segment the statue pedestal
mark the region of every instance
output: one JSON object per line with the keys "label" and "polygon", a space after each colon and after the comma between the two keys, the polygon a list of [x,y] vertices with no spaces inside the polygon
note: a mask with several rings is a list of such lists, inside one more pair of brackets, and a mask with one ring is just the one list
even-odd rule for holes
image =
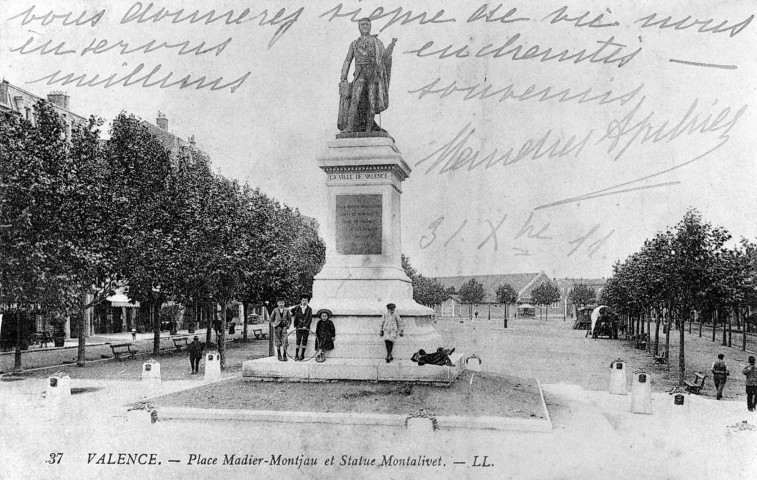
{"label": "statue pedestal", "polygon": [[[314,313],[321,309],[330,309],[336,332],[335,349],[327,353],[327,363],[337,361],[342,366],[329,377],[329,367],[317,368],[319,378],[351,378],[337,371],[354,367],[355,379],[422,381],[428,374],[427,366],[419,367],[410,361],[411,355],[421,349],[434,352],[443,343],[432,323],[433,310],[413,301],[411,280],[406,276],[401,266],[401,183],[412,172],[390,136],[339,138],[329,142],[326,150],[318,159],[319,166],[327,175],[329,217],[323,233],[327,249],[326,262],[321,272],[314,278],[313,297],[310,303]],[[243,363],[243,376],[248,377],[311,379],[311,369],[305,366],[311,362],[281,362],[262,359]],[[396,338],[392,355],[396,360],[387,365],[384,338],[379,336],[382,315],[388,303],[394,303],[403,324],[404,336]],[[312,356],[314,340],[311,336],[305,358]],[[293,333],[290,337],[290,356],[295,349]],[[282,377],[274,374],[276,368],[286,374]],[[314,332],[318,321],[314,316],[312,327]],[[457,367],[447,368],[457,376]]]}

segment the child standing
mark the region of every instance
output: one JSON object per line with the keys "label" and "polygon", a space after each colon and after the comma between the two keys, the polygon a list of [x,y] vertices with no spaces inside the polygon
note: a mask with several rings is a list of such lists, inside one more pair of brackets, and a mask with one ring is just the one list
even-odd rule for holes
{"label": "child standing", "polygon": [[323,309],[318,312],[319,320],[316,329],[316,348],[318,351],[316,357],[316,361],[320,363],[325,361],[325,351],[331,351],[334,347],[335,335],[336,335],[334,323],[330,319],[331,313],[329,310]]}
{"label": "child standing", "polygon": [[303,361],[310,331],[310,328],[312,320],[312,308],[308,305],[309,297],[307,294],[301,294],[301,304],[293,309],[294,318],[293,319],[296,330],[296,348],[295,361]]}
{"label": "child standing", "polygon": [[384,339],[387,352],[386,363],[390,363],[393,359],[392,354],[393,346],[398,334],[403,337],[404,331],[402,325],[400,316],[395,313],[396,304],[390,303],[387,306],[387,311],[383,314],[380,334]]}
{"label": "child standing", "polygon": [[291,323],[291,313],[285,306],[285,301],[282,297],[277,300],[277,306],[274,310],[269,321],[273,327],[274,333],[274,340],[277,351],[279,361],[287,361],[287,350],[288,344],[287,331]]}

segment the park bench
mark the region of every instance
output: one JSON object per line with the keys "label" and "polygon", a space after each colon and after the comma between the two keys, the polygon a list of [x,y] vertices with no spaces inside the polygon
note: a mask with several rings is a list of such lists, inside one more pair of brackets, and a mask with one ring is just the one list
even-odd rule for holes
{"label": "park bench", "polygon": [[188,346],[188,337],[171,337],[177,352],[181,352],[184,347],[185,350]]}
{"label": "park bench", "polygon": [[132,343],[124,343],[122,344],[111,344],[110,347],[112,350],[113,354],[116,359],[121,360],[121,355],[127,355],[131,358],[135,358],[135,356],[138,351],[137,349],[132,349]]}
{"label": "park bench", "polygon": [[251,330],[256,339],[267,339],[268,332],[264,332],[262,328],[255,328]]}
{"label": "park bench", "polygon": [[700,372],[695,372],[694,374],[695,376],[694,381],[684,381],[684,385],[686,386],[686,391],[691,392],[689,393],[699,394],[704,385],[704,382],[707,376]]}
{"label": "park bench", "polygon": [[638,335],[636,339],[636,341],[635,348],[645,350],[647,346],[647,344],[649,340],[649,336],[648,334],[644,334],[642,335]]}
{"label": "park bench", "polygon": [[668,352],[663,350],[663,351],[659,353],[661,354],[655,355],[655,364],[666,364],[668,360]]}

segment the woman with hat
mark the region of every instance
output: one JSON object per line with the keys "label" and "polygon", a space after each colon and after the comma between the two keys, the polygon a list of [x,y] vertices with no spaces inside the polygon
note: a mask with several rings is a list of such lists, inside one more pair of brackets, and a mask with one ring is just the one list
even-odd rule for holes
{"label": "woman with hat", "polygon": [[317,352],[316,357],[316,361],[320,363],[325,361],[325,351],[329,351],[334,349],[334,344],[336,333],[334,323],[330,320],[331,314],[330,310],[322,309],[318,311],[317,316],[319,320],[316,327],[316,346]]}
{"label": "woman with hat", "polygon": [[396,341],[397,335],[402,336],[404,335],[404,331],[402,325],[400,316],[395,313],[396,304],[390,303],[387,306],[387,312],[384,313],[382,317],[382,324],[380,334],[384,339],[387,352],[386,362],[388,363],[393,360],[392,353],[394,342]]}

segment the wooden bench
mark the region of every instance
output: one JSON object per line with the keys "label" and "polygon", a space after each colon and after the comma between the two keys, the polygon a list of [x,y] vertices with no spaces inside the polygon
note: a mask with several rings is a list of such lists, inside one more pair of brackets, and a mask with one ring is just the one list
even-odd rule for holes
{"label": "wooden bench", "polygon": [[706,378],[706,375],[700,372],[694,372],[695,377],[693,382],[689,381],[684,381],[684,385],[686,386],[686,391],[695,394],[699,394],[704,385],[704,382]]}
{"label": "wooden bench", "polygon": [[254,328],[253,327],[252,332],[256,339],[267,339],[268,335],[268,332],[263,332],[265,331],[261,328]]}
{"label": "wooden bench", "polygon": [[668,361],[668,352],[663,350],[659,355],[655,355],[655,364],[666,364]]}
{"label": "wooden bench", "polygon": [[180,352],[188,347],[188,337],[171,337],[177,352]]}
{"label": "wooden bench", "polygon": [[639,335],[636,340],[636,343],[635,348],[645,350],[647,346],[647,344],[649,340],[649,335],[647,334],[643,334],[645,335]]}
{"label": "wooden bench", "polygon": [[112,350],[114,357],[120,361],[122,355],[127,355],[131,358],[135,358],[135,356],[138,351],[137,349],[133,349],[131,343],[125,343],[123,344],[111,344],[110,347]]}

